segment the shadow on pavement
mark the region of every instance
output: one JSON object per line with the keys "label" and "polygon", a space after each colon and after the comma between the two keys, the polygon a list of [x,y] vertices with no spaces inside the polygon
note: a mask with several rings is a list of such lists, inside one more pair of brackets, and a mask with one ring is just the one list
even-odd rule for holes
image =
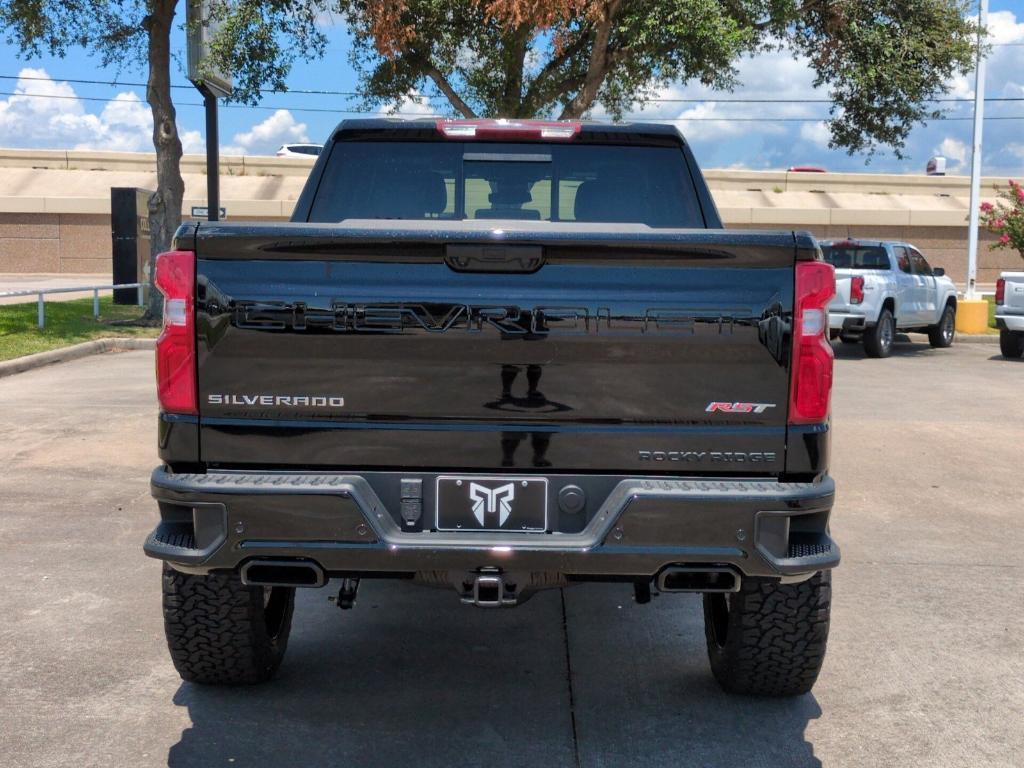
{"label": "shadow on pavement", "polygon": [[542,594],[513,611],[486,611],[461,605],[454,592],[401,583],[364,581],[354,610],[343,612],[327,602],[331,587],[320,590],[300,590],[288,653],[277,678],[268,684],[249,688],[222,689],[181,684],[174,703],[187,707],[192,724],[168,753],[168,764],[175,768],[198,766],[329,766],[362,767],[406,766],[450,768],[457,766],[573,766],[574,758],[561,603],[558,591]]}
{"label": "shadow on pavement", "polygon": [[[821,713],[812,695],[794,700],[756,700],[725,696],[714,683],[705,660],[699,602],[686,596],[660,597],[648,606],[633,605],[628,588],[592,584],[565,590],[568,642],[560,592],[546,592],[512,611],[484,611],[460,605],[453,593],[399,583],[365,582],[354,611],[342,612],[327,603],[328,590],[300,592],[289,653],[275,682],[252,688],[220,689],[181,684],[173,702],[188,709],[192,724],[168,753],[168,766],[394,766],[568,768],[575,766],[817,766],[811,745],[804,741],[804,728]],[[567,671],[571,665],[573,684],[571,697]]]}
{"label": "shadow on pavement", "polygon": [[804,736],[808,723],[822,715],[814,694],[789,699],[752,698],[725,694],[714,681],[707,661],[700,596],[692,595],[661,595],[647,605],[634,604],[629,587],[589,585],[567,591],[569,637],[581,762],[586,768],[621,766],[693,766],[697,768],[809,767],[822,765]]}
{"label": "shadow on pavement", "polygon": [[[934,349],[928,342],[926,336],[916,335],[912,337],[899,332],[896,337],[892,346],[891,357],[910,357],[933,353],[939,354],[948,353],[946,349]],[[874,360],[867,355],[862,342],[846,343],[835,339],[832,344],[836,359],[860,361],[859,360]]]}

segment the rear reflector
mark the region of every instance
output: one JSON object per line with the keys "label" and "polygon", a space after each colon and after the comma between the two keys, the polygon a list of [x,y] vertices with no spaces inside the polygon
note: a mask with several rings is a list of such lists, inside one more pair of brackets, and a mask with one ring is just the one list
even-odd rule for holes
{"label": "rear reflector", "polygon": [[490,119],[448,120],[443,119],[436,122],[437,130],[449,139],[485,139],[568,140],[575,138],[580,132],[582,125],[576,121],[549,121],[527,120]]}
{"label": "rear reflector", "polygon": [[864,299],[864,278],[860,276],[855,276],[851,278],[850,293],[850,304],[861,304]]}
{"label": "rear reflector", "polygon": [[1001,277],[996,281],[995,298],[995,305],[1003,305],[1005,301],[1005,279]]}
{"label": "rear reflector", "polygon": [[167,412],[190,414],[197,414],[196,365],[194,317],[195,275],[195,254],[191,251],[170,251],[158,255],[156,261],[155,283],[164,298],[163,329],[156,343],[156,369],[158,398],[161,409]]}
{"label": "rear reflector", "polygon": [[828,419],[833,376],[833,352],[827,337],[828,316],[827,307],[835,292],[835,272],[832,266],[824,262],[814,261],[796,263],[792,340],[791,381],[788,424],[820,423]]}

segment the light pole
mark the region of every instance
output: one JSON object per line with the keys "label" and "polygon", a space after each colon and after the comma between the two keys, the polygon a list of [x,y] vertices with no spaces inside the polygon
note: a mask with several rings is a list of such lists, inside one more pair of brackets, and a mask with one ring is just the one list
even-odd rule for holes
{"label": "light pole", "polygon": [[[968,240],[968,270],[965,297],[969,299],[976,299],[976,282],[981,176],[984,110],[985,76],[986,63],[983,48],[984,39],[981,32],[979,32],[975,85],[970,202],[970,210]],[[983,28],[987,25],[988,0],[980,0],[979,17],[979,26]]]}
{"label": "light pole", "polygon": [[979,0],[979,31],[975,78],[974,119],[973,130],[968,245],[967,283],[964,297],[957,306],[956,325],[957,330],[964,333],[978,334],[986,332],[988,321],[988,303],[977,296],[976,285],[978,240],[981,182],[985,82],[984,29],[987,24],[988,0]]}

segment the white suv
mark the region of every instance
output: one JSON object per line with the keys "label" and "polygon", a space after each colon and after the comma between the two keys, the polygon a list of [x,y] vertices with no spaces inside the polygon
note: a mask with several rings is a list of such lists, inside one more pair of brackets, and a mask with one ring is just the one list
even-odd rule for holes
{"label": "white suv", "polygon": [[316,157],[321,153],[323,146],[319,144],[283,144],[276,153],[276,157]]}
{"label": "white suv", "polygon": [[908,243],[885,241],[849,240],[820,242],[825,259],[836,268],[836,294],[829,307],[830,335],[848,343],[862,342],[869,357],[887,357],[891,352],[896,330],[926,332],[933,347],[949,347],[954,340],[957,297],[955,284],[945,276],[943,268],[932,268],[918,249]]}

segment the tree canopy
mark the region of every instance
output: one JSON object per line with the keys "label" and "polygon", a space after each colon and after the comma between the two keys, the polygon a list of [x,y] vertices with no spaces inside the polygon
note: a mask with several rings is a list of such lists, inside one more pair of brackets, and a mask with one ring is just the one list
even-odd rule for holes
{"label": "tree canopy", "polygon": [[220,14],[227,20],[215,46],[218,63],[235,70],[238,99],[255,102],[260,87],[282,88],[294,58],[322,55],[324,38],[316,23],[320,14],[335,12],[347,25],[354,39],[350,59],[360,77],[359,93],[366,108],[401,104],[413,93],[446,99],[449,111],[460,116],[581,118],[598,106],[616,119],[642,106],[669,85],[695,82],[726,92],[736,87],[740,57],[783,48],[808,59],[817,79],[833,99],[830,124],[833,145],[855,152],[890,146],[899,154],[914,124],[938,116],[933,100],[944,93],[951,78],[973,68],[978,27],[968,16],[968,0],[536,0],[241,0],[232,6],[222,2]]}

